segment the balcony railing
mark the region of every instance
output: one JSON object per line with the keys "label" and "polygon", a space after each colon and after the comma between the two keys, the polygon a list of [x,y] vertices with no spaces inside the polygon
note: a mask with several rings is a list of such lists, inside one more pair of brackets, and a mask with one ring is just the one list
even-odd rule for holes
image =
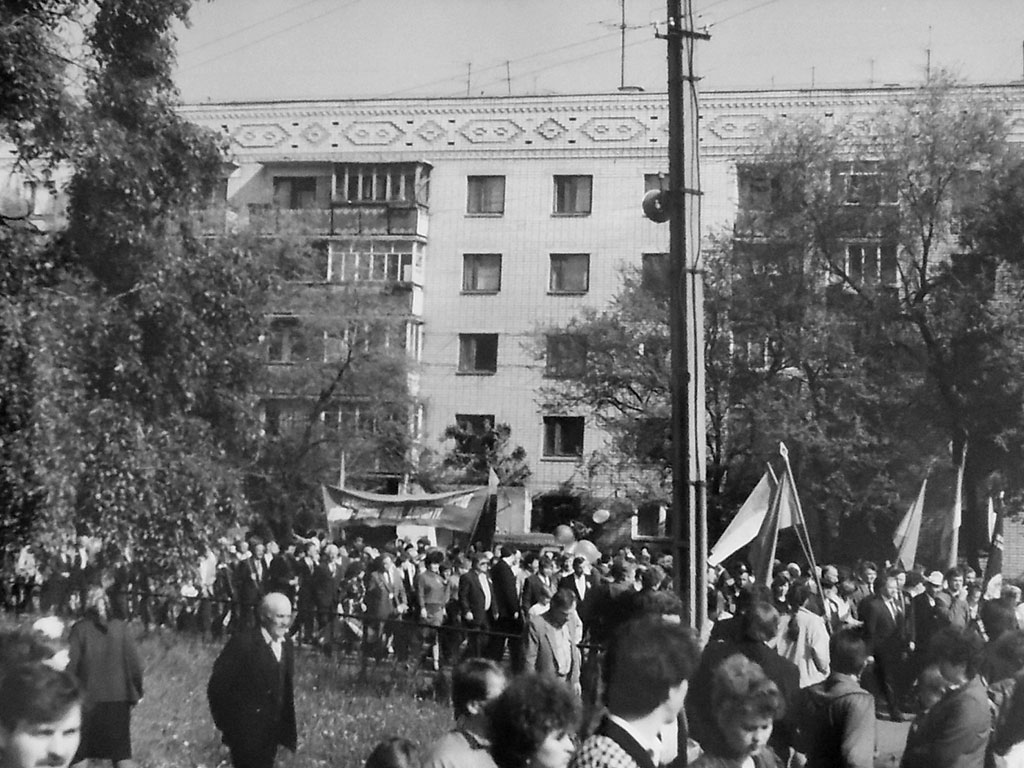
{"label": "balcony railing", "polygon": [[325,236],[427,236],[427,210],[418,206],[406,204],[398,205],[383,203],[338,203],[327,209],[284,209],[270,205],[254,204],[249,206],[250,225],[258,230],[273,234],[286,233]]}

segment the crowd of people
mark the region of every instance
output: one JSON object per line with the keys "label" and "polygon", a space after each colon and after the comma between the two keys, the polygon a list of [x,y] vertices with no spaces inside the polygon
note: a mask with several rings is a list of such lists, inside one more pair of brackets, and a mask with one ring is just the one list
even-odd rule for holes
{"label": "crowd of people", "polygon": [[[295,750],[302,731],[295,715],[294,674],[297,644],[328,653],[351,651],[364,661],[391,659],[448,670],[455,725],[432,744],[416,745],[398,735],[383,740],[365,762],[368,767],[456,768],[460,766],[616,768],[695,765],[705,768],[770,768],[790,766],[867,768],[875,764],[878,720],[910,721],[902,768],[1024,766],[1024,608],[1019,587],[1008,583],[993,594],[968,567],[939,571],[860,562],[854,567],[777,565],[770,584],[756,584],[744,562],[709,573],[709,626],[702,637],[683,626],[684,606],[672,588],[671,556],[626,548],[591,558],[557,550],[524,552],[511,545],[443,551],[424,541],[395,541],[377,550],[356,539],[347,543],[312,538],[286,544],[243,539],[206,553],[190,576],[169,593],[149,593],[117,552],[105,563],[93,553],[94,571],[81,593],[72,573],[60,605],[44,578],[25,597],[52,612],[88,612],[71,631],[70,678],[89,703],[80,754],[119,761],[130,758],[129,713],[142,691],[136,656],[121,619],[133,617],[226,638],[207,687],[211,714],[237,768],[271,768],[280,746]],[[19,677],[5,658],[0,708]],[[6,723],[0,711],[0,753],[7,754]],[[71,712],[48,709],[55,722]]]}

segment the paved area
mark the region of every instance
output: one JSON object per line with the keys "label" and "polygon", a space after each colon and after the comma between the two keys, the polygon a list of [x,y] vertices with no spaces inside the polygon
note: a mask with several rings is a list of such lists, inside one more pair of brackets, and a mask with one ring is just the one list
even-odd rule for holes
{"label": "paved area", "polygon": [[877,722],[877,754],[875,762],[876,768],[895,768],[899,763],[905,744],[910,725],[909,722],[896,723],[880,718]]}

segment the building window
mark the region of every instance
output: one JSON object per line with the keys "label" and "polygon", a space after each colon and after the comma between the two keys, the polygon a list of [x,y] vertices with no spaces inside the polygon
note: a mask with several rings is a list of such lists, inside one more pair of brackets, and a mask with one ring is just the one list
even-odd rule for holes
{"label": "building window", "polygon": [[467,213],[479,215],[500,215],[504,214],[505,194],[505,176],[468,176],[468,185]]}
{"label": "building window", "polygon": [[669,284],[670,268],[670,253],[643,253],[642,257],[641,274],[641,287],[650,292],[665,292]]}
{"label": "building window", "polygon": [[498,334],[459,334],[459,360],[458,369],[459,373],[491,374],[496,373],[498,344]]}
{"label": "building window", "polygon": [[585,215],[591,213],[592,199],[592,176],[586,175],[554,176],[554,213],[564,215]]}
{"label": "building window", "polygon": [[544,443],[543,456],[556,458],[563,457],[579,457],[583,455],[584,417],[568,416],[545,416],[544,421]]}
{"label": "building window", "polygon": [[264,430],[268,435],[281,436],[296,436],[301,434],[305,429],[310,417],[310,405],[304,402],[289,400],[268,400],[263,402],[264,418]]}
{"label": "building window", "polygon": [[293,364],[299,362],[307,362],[309,358],[309,346],[297,317],[278,317],[271,320],[267,338],[268,363]]}
{"label": "building window", "polygon": [[545,375],[554,378],[568,378],[582,375],[585,370],[587,346],[585,338],[578,334],[564,333],[548,334],[546,338]]}
{"label": "building window", "polygon": [[839,194],[844,204],[856,206],[871,207],[895,205],[898,201],[898,196],[892,173],[884,164],[874,161],[856,161],[837,164],[833,169],[832,179],[833,187]]}
{"label": "building window", "polygon": [[501,254],[465,254],[463,258],[464,266],[463,272],[462,291],[467,292],[495,293],[501,290],[501,268],[502,258]]}
{"label": "building window", "polygon": [[897,282],[897,258],[895,245],[890,244],[886,245],[867,243],[847,244],[845,256],[844,271],[849,282],[856,286],[880,284],[886,286],[895,286]]}
{"label": "building window", "polygon": [[783,198],[783,194],[781,174],[777,167],[765,165],[739,165],[737,169],[738,207],[741,212],[768,212],[778,209]]}
{"label": "building window", "polygon": [[490,443],[489,437],[494,427],[494,414],[455,414],[456,429],[450,433],[454,438],[456,445],[455,449],[458,454],[469,456],[482,456],[486,454]]}
{"label": "building window", "polygon": [[360,281],[383,282],[413,282],[413,254],[409,252],[332,252],[331,279],[337,282],[356,282]]}
{"label": "building window", "polygon": [[550,265],[549,292],[554,293],[586,293],[589,289],[589,254],[550,254]]}
{"label": "building window", "polygon": [[669,190],[670,184],[668,173],[652,173],[644,174],[644,192],[646,193],[655,190]]}
{"label": "building window", "polygon": [[273,191],[274,205],[279,208],[294,210],[327,207],[319,204],[317,192],[317,177],[273,177]]}
{"label": "building window", "polygon": [[632,519],[632,535],[633,539],[652,538],[664,538],[668,537],[667,514],[667,509],[665,505],[658,502],[647,502],[640,505]]}

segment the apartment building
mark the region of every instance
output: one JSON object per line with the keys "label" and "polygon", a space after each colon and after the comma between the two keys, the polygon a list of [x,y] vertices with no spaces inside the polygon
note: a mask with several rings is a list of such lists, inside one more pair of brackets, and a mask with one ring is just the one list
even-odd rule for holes
{"label": "apartment building", "polygon": [[[574,348],[557,330],[586,307],[603,307],[619,288],[621,269],[641,266],[646,255],[668,251],[668,229],[643,217],[639,201],[667,170],[667,103],[665,95],[641,92],[594,95],[209,104],[182,107],[182,115],[229,138],[234,168],[226,180],[225,200],[241,221],[272,228],[283,225],[306,227],[327,242],[323,279],[327,283],[375,282],[400,284],[408,293],[409,351],[417,360],[415,436],[418,446],[442,451],[441,438],[447,425],[509,424],[513,443],[525,447],[532,471],[528,489],[536,497],[573,483],[609,493],[625,480],[609,472],[596,477],[586,471],[589,458],[606,447],[592,416],[580,409],[550,410],[539,392],[547,380],[573,364]],[[756,200],[760,183],[744,162],[762,140],[767,123],[778,116],[865,120],[879,108],[911,93],[909,88],[841,90],[727,92],[703,94],[700,112],[701,191],[700,226],[704,231],[733,226],[740,199]],[[986,95],[1007,109],[1015,139],[1024,140],[1024,94],[1019,86],[989,86]],[[894,257],[879,243],[852,244],[850,269],[873,270],[883,279]],[[841,183],[865,184],[863,170],[853,166]]]}

